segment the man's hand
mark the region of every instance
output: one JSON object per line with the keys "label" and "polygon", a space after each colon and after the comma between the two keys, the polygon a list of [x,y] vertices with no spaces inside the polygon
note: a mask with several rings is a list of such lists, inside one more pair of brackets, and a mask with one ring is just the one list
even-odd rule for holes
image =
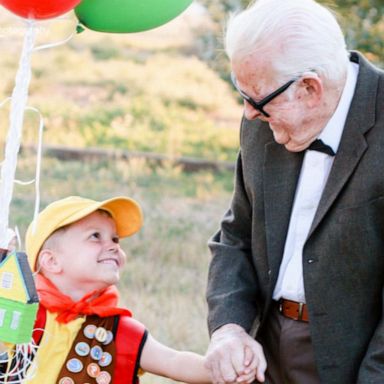
{"label": "man's hand", "polygon": [[214,384],[225,383],[252,382],[255,378],[260,382],[264,382],[265,378],[264,375],[266,368],[266,362],[262,347],[259,343],[246,333],[244,329],[238,325],[234,324],[226,324],[213,333],[206,357],[206,368],[210,371],[211,379]]}

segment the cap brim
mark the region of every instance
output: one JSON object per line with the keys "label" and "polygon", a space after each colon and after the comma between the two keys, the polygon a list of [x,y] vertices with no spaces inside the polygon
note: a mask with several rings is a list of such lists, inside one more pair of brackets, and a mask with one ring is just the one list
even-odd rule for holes
{"label": "cap brim", "polygon": [[67,220],[65,220],[60,224],[63,226],[68,225],[81,219],[99,209],[103,209],[110,213],[114,220],[115,221],[117,233],[120,238],[130,236],[139,231],[142,225],[143,219],[141,208],[134,200],[124,197],[116,197],[100,202],[96,202],[87,206],[87,207],[69,216]]}
{"label": "cap brim", "polygon": [[105,201],[100,205],[99,209],[104,209],[108,211],[112,216],[116,224],[117,230],[119,237],[125,237],[130,236],[139,231],[142,225],[143,219],[142,211],[140,207],[134,200],[124,197],[117,197]]}

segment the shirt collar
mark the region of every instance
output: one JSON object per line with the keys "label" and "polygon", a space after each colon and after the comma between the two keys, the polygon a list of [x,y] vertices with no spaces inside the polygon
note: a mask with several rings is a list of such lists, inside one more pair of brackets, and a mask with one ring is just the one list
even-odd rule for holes
{"label": "shirt collar", "polygon": [[348,65],[346,82],[338,105],[334,113],[321,133],[318,138],[331,147],[335,153],[337,153],[345,123],[356,86],[359,69],[358,64],[349,62]]}

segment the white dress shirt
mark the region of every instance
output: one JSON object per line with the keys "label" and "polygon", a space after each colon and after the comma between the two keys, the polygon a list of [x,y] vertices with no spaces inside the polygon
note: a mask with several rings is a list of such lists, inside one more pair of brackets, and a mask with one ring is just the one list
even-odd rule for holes
{"label": "white dress shirt", "polygon": [[[279,272],[278,279],[273,294],[273,299],[278,300],[282,298],[305,303],[305,294],[303,278],[302,251],[306,240],[333,163],[334,157],[318,151],[308,150],[305,153],[297,187],[286,240],[283,257]],[[336,110],[318,138],[331,147],[336,154],[337,152],[347,116],[354,93],[359,69],[357,64],[350,62],[348,68],[347,77],[343,92]]]}

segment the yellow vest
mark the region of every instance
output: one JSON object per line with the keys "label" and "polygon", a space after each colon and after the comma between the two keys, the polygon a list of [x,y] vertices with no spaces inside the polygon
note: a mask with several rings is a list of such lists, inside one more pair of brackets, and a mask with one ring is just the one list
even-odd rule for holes
{"label": "yellow vest", "polygon": [[[27,372],[35,375],[29,380],[24,381],[28,384],[56,383],[59,374],[74,341],[85,320],[85,317],[75,319],[66,324],[61,324],[54,320],[57,314],[46,311],[46,320],[45,329],[34,361],[37,366],[34,372]],[[29,371],[33,370],[33,366],[32,366]]]}

